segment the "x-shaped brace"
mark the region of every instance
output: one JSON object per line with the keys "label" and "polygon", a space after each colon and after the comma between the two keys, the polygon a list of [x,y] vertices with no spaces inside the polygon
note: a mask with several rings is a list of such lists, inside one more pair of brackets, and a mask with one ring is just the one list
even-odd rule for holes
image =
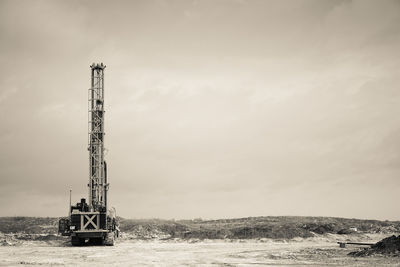
{"label": "x-shaped brace", "polygon": [[90,217],[88,215],[84,215],[87,220],[88,220],[86,224],[83,227],[83,229],[85,229],[90,225],[88,224],[92,224],[95,229],[97,229],[97,227],[96,222],[95,224],[93,220],[96,218],[97,215],[95,214]]}

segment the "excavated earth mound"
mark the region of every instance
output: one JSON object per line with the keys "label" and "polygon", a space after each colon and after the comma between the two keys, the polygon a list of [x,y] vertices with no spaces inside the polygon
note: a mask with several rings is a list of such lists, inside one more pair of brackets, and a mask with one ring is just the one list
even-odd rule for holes
{"label": "excavated earth mound", "polygon": [[354,256],[360,257],[369,256],[377,254],[395,256],[400,256],[400,235],[398,236],[393,235],[382,240],[371,246],[371,248],[366,248],[360,251],[357,251],[349,253],[349,255]]}

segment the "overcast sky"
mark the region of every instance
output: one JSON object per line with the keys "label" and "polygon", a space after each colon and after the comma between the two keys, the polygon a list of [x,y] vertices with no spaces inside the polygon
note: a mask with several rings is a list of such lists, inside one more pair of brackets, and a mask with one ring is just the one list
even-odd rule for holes
{"label": "overcast sky", "polygon": [[0,216],[67,216],[69,188],[73,189],[73,202],[87,196],[88,168],[87,133],[87,91],[90,85],[90,63],[105,62],[106,147],[110,186],[110,200],[120,216],[131,218],[222,218],[273,215],[304,215],[399,220],[398,205],[400,199],[400,1],[226,1],[221,0],[183,1],[42,1],[0,0]]}

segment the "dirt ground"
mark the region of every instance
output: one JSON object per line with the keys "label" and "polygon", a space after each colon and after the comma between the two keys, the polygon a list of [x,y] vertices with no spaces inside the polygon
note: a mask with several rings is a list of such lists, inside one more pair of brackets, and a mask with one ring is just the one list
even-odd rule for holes
{"label": "dirt ground", "polygon": [[[254,240],[207,240],[203,241],[195,240],[170,240],[166,241],[154,240],[149,241],[124,239],[120,239],[114,247],[87,246],[81,247],[71,247],[66,240],[54,240],[50,242],[34,241],[25,241],[17,245],[0,246],[0,266],[40,265],[51,266],[61,265],[66,266],[101,266],[105,265],[118,266],[218,266],[247,266],[251,265],[286,266],[290,265],[303,266],[309,265],[320,266],[332,265],[343,266],[400,266],[400,258],[378,256],[357,258],[346,255],[350,252],[360,248],[356,246],[349,246],[343,249],[335,242],[339,240],[337,235],[304,239],[296,239],[289,241],[280,241],[264,239]],[[356,241],[378,241],[382,238],[381,234],[362,238]],[[347,237],[341,236],[339,241],[345,241]]]}

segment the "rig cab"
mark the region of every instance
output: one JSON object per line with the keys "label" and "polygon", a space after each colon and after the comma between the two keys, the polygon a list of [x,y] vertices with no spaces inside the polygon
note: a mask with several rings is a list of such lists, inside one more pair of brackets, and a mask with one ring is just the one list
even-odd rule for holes
{"label": "rig cab", "polygon": [[63,218],[59,220],[59,234],[66,236],[71,236],[71,244],[75,246],[83,245],[88,242],[92,244],[103,245],[114,245],[114,241],[119,235],[119,230],[115,213],[115,209],[112,209],[107,212],[104,208],[97,211],[90,211],[89,206],[84,198],[74,206],[70,206],[71,209],[69,218]]}

